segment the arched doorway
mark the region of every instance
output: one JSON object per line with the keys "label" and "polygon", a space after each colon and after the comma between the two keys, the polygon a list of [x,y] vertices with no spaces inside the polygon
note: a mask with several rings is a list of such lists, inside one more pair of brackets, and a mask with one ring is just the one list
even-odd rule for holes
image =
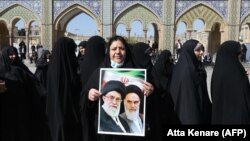
{"label": "arched doorway", "polygon": [[8,31],[6,23],[4,21],[0,21],[0,30],[1,28],[0,33],[0,49],[5,46],[9,46],[9,42],[10,44],[9,39],[9,31]]}
{"label": "arched doorway", "polygon": [[[185,11],[178,17],[177,18],[177,23],[179,22],[178,21],[182,21],[186,23],[187,25],[187,33],[191,38],[199,40],[205,47],[205,52],[208,52],[214,54],[217,50],[217,48],[220,44],[222,39],[221,38],[221,34],[224,34],[225,19],[221,13],[211,7],[211,6],[204,3],[199,3],[198,1],[198,3],[194,5],[189,9]],[[195,20],[197,20],[198,19],[202,21],[198,22],[201,25],[203,25],[200,32],[197,32],[193,25]]]}
{"label": "arched doorway", "polygon": [[115,31],[115,35],[118,35],[126,37],[128,36],[128,34],[126,30],[126,25],[122,23],[121,23],[119,24],[118,24]]}
{"label": "arched doorway", "polygon": [[[66,36],[75,39],[75,41],[78,40],[87,40],[90,36],[96,35],[100,35],[99,24],[100,23],[97,17],[89,10],[84,7],[77,4],[75,4],[70,7],[62,12],[56,19],[55,22],[55,30],[56,32],[54,34],[54,41],[58,38],[64,36]],[[82,15],[82,14],[86,15],[94,21],[96,26],[94,33],[94,34],[89,35],[88,33],[90,32],[86,31],[84,32],[86,33],[80,33],[83,27],[80,27],[83,26],[84,26],[84,20],[80,19],[81,22],[77,22],[82,24],[79,27],[79,25],[72,28],[71,28],[68,26],[72,24],[71,22],[78,18],[78,17]],[[83,35],[87,35],[89,37],[87,38],[81,37],[79,37]]]}
{"label": "arched doorway", "polygon": [[41,33],[38,21],[32,21],[31,23],[30,21],[29,28],[29,33],[28,31],[29,35],[29,46],[33,45],[37,46],[36,45],[41,43],[41,41],[40,37]]}
{"label": "arched doorway", "polygon": [[12,21],[12,34],[13,42],[12,42],[14,47],[19,48],[19,44],[22,40],[27,46],[26,39],[26,33],[25,24],[26,24],[23,18],[18,18],[20,17],[16,18]]}
{"label": "arched doorway", "polygon": [[159,44],[159,33],[157,24],[153,23],[149,25],[148,26],[148,32],[150,33],[147,34],[149,39],[152,39],[152,44],[155,43]]}
{"label": "arched doorway", "polygon": [[159,24],[160,24],[160,20],[158,19],[157,15],[150,10],[150,8],[140,3],[135,3],[127,8],[123,11],[115,16],[114,19],[114,25],[119,25],[117,24],[123,23],[127,25],[126,30],[130,41],[141,42],[149,43],[148,42],[149,39],[150,41],[151,46],[153,42],[157,42],[159,43],[159,47],[162,47],[162,42],[163,38],[159,32],[160,31],[161,31]]}

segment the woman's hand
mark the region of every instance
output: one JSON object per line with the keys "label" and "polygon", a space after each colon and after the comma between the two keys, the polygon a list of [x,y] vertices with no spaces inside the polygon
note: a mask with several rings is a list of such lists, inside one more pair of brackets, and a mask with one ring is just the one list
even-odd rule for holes
{"label": "woman's hand", "polygon": [[123,76],[122,76],[120,81],[125,85],[129,80],[127,77]]}
{"label": "woman's hand", "polygon": [[88,98],[90,101],[94,101],[98,100],[101,95],[101,93],[97,90],[93,88],[91,89],[90,89],[88,94]]}
{"label": "woman's hand", "polygon": [[145,81],[143,87],[143,91],[145,96],[149,96],[154,90],[154,86],[150,83]]}
{"label": "woman's hand", "polygon": [[247,77],[248,75],[249,77],[249,73],[248,69],[245,69]]}
{"label": "woman's hand", "polygon": [[0,93],[4,93],[7,89],[6,84],[5,86],[5,81],[0,80]]}

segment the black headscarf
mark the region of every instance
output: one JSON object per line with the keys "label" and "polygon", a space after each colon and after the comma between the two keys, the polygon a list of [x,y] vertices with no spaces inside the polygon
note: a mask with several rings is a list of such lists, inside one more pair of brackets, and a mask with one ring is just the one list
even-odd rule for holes
{"label": "black headscarf", "polygon": [[86,48],[87,42],[88,41],[83,41],[81,42],[80,42],[78,46],[80,47],[80,46],[84,48]]}
{"label": "black headscarf", "polygon": [[[176,114],[174,110],[174,106],[172,98],[170,94],[170,84],[172,76],[173,68],[174,66],[171,52],[168,50],[163,50],[159,56],[154,66],[155,67],[156,75],[158,76],[160,83],[159,94],[160,92],[161,97],[159,101],[160,101],[161,105],[160,107],[164,107],[164,108],[160,110],[161,116],[161,120],[163,128],[163,131],[166,130],[167,126],[170,124],[179,124],[179,121]],[[163,138],[167,136],[163,134]]]}
{"label": "black headscarf", "polygon": [[163,50],[159,56],[159,57],[154,66],[157,74],[159,76],[160,80],[159,79],[161,87],[165,90],[163,91],[169,91],[170,80],[172,75],[173,68],[174,66],[171,52],[168,50]]}
{"label": "black headscarf", "polygon": [[179,58],[174,68],[170,86],[170,91],[174,104],[174,108],[182,124],[209,124],[211,116],[211,105],[208,94],[206,82],[206,73],[203,67],[201,67],[201,63],[196,57],[194,53],[194,49],[199,42],[192,39],[187,41],[183,45],[182,50]]}
{"label": "black headscarf", "polygon": [[3,56],[3,54],[1,50],[0,53],[0,77],[4,77],[5,73],[7,73],[10,69],[10,64],[8,63],[9,61],[9,59]]}
{"label": "black headscarf", "polygon": [[24,63],[23,65],[23,63],[20,58],[19,58],[17,49],[15,47],[11,46],[7,47],[4,47],[2,50],[2,51],[4,58],[9,58],[9,54],[14,53],[16,56],[15,60],[12,62],[8,59],[10,64],[14,66],[20,67],[21,68],[31,75],[32,75],[32,73]]}
{"label": "black headscarf", "polygon": [[[80,53],[80,50],[77,57],[78,61],[78,65],[82,64],[80,63],[83,62],[84,58],[84,55]],[[83,41],[81,42],[80,42],[78,46],[79,46],[79,49],[81,45],[81,48],[85,48],[86,50],[87,41]]]}
{"label": "black headscarf", "polygon": [[150,48],[150,46],[148,44],[141,42],[137,43],[136,43],[133,48],[132,55],[133,53],[133,60],[137,68],[146,68],[144,69],[151,68],[153,66],[151,60],[151,58],[148,51]]}
{"label": "black headscarf", "polygon": [[87,42],[87,43],[85,51],[84,60],[81,62],[80,67],[80,73],[82,86],[85,86],[88,80],[88,79],[95,69],[99,67],[101,63],[104,59],[105,55],[106,45],[105,41],[102,37],[98,36],[92,36]]}
{"label": "black headscarf", "polygon": [[241,52],[241,47],[239,42],[233,41],[225,41],[219,48],[217,53],[215,65],[213,71],[211,83],[211,95],[213,104],[212,123],[215,124],[250,124],[250,88],[249,81],[244,68],[239,60],[239,55]]}
{"label": "black headscarf", "polygon": [[52,55],[48,70],[48,75],[47,79],[48,81],[47,90],[48,94],[47,101],[47,111],[52,141],[58,141],[62,140],[66,141],[73,140],[80,140],[80,130],[79,113],[79,109],[80,85],[79,87],[80,81],[77,75],[77,59],[75,53],[76,44],[73,39],[65,37],[60,37],[57,41],[55,46],[52,51]]}
{"label": "black headscarf", "polygon": [[[161,141],[161,134],[160,115],[160,103],[159,101],[161,97],[160,98],[159,83],[160,77],[156,76],[156,71],[152,64],[151,59],[150,53],[151,53],[149,45],[145,43],[139,42],[134,45],[132,53],[133,57],[133,60],[137,68],[147,69],[147,82],[149,82],[154,86],[154,90],[152,94],[147,98],[146,105],[146,123],[147,129],[150,128],[150,131],[146,130],[146,134],[148,135],[148,139],[150,140],[154,139],[158,141]],[[142,107],[139,109],[143,109]]]}
{"label": "black headscarf", "polygon": [[126,53],[126,57],[124,63],[120,68],[135,68],[135,67],[132,57],[131,51],[129,46],[123,37],[117,35],[115,36],[114,36],[109,40],[107,48],[107,52],[103,62],[101,65],[102,68],[111,68],[111,62],[109,54],[110,50],[110,48],[111,44],[115,41],[119,41],[118,40],[122,42],[125,46]]}

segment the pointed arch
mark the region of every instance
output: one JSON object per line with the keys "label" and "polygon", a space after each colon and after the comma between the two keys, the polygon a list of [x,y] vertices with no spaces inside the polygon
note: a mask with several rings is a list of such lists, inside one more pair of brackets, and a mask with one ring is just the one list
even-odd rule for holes
{"label": "pointed arch", "polygon": [[116,35],[121,35],[118,33],[117,32],[119,26],[124,26],[125,28],[125,36],[127,34],[126,29],[127,31],[127,25],[124,23],[121,22],[116,25],[114,27],[115,31],[114,29],[114,34]]}
{"label": "pointed arch", "polygon": [[99,26],[101,22],[99,18],[90,10],[83,6],[78,4],[74,4],[64,10],[56,17],[54,21],[54,25],[56,30],[62,30],[66,28],[66,26],[70,20],[77,16],[78,15],[83,12],[84,13],[91,17],[97,22],[97,26]]}
{"label": "pointed arch", "polygon": [[124,22],[128,25],[134,20],[140,20],[143,24],[143,28],[145,28],[148,23],[148,22],[152,21],[158,24],[159,26],[160,21],[158,16],[149,8],[145,6],[139,2],[137,2],[130,6],[129,6],[123,10],[123,11],[118,14],[117,15],[114,19],[114,24],[116,24],[120,22],[120,21]]}
{"label": "pointed arch", "polygon": [[120,24],[126,26],[124,27],[128,28],[128,24],[127,26],[126,23],[122,22],[120,22],[115,25],[114,26],[115,29],[117,29],[117,28]]}
{"label": "pointed arch", "polygon": [[176,19],[178,19],[185,14],[196,7],[201,6],[199,5],[203,5],[210,9],[220,16],[225,22],[226,20],[224,17],[219,11],[212,7],[208,4],[204,2],[200,1],[199,1],[194,4],[190,6],[180,13],[179,16],[176,17]]}
{"label": "pointed arch", "polygon": [[176,19],[176,24],[180,21],[184,21],[187,23],[187,27],[190,28],[192,28],[192,24],[195,19],[201,19],[204,21],[205,29],[211,29],[213,25],[213,23],[218,22],[221,24],[221,28],[224,29],[226,19],[215,9],[213,8],[209,5],[203,2],[197,2],[197,3],[188,8],[181,13]]}
{"label": "pointed arch", "polygon": [[[4,18],[9,20],[8,22],[9,24],[13,21],[10,20],[13,19],[13,17],[22,17],[25,21],[25,23],[28,23],[29,20],[36,20],[40,21],[40,17],[39,16],[35,14],[35,12],[23,5],[16,3],[14,4],[13,4],[6,8],[0,11],[0,13],[1,17],[5,17]],[[15,11],[12,11],[13,10]],[[21,11],[23,12],[20,12]]]}
{"label": "pointed arch", "polygon": [[24,17],[16,16],[12,18],[10,22],[10,26],[13,27],[19,20],[23,19],[24,21],[24,25],[26,25],[27,24],[25,20],[22,18]]}
{"label": "pointed arch", "polygon": [[243,17],[242,18],[241,23],[240,27],[241,26],[250,22],[250,12],[247,14]]}
{"label": "pointed arch", "polygon": [[131,5],[129,5],[126,7],[121,11],[114,17],[114,21],[116,21],[117,18],[121,16],[121,15],[127,11],[129,11],[129,9],[133,9],[133,7],[140,6],[144,7],[146,9],[152,13],[159,19],[161,18],[154,12],[154,10],[149,7],[146,6],[140,2],[136,2]]}

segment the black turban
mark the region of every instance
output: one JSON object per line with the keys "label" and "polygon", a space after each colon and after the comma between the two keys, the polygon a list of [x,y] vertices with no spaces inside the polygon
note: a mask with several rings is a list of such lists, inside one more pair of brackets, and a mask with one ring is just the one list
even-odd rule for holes
{"label": "black turban", "polygon": [[104,86],[101,91],[101,92],[103,96],[107,94],[108,92],[112,91],[116,91],[120,93],[123,100],[126,91],[125,86],[122,82],[118,81],[110,80],[112,81],[108,81]]}
{"label": "black turban", "polygon": [[134,93],[138,95],[141,101],[143,97],[143,92],[142,91],[138,86],[134,85],[130,85],[126,87],[126,91],[125,98],[127,94],[130,93]]}

